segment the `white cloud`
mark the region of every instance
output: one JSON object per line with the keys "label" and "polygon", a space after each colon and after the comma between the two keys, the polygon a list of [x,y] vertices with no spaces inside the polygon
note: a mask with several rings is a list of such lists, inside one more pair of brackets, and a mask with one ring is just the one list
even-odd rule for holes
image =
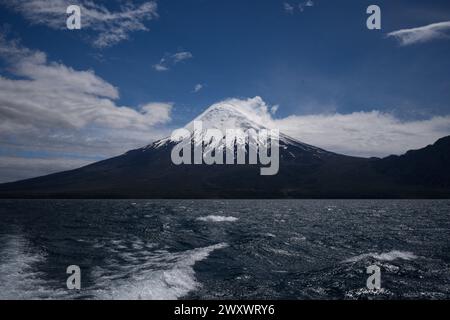
{"label": "white cloud", "polygon": [[290,3],[284,2],[283,5],[284,9],[286,13],[293,14],[294,12],[294,8]]}
{"label": "white cloud", "polygon": [[194,93],[196,93],[202,90],[204,86],[201,84],[196,84],[194,88]]}
{"label": "white cloud", "polygon": [[418,43],[422,43],[427,42],[438,39],[450,39],[450,21],[436,23],[420,27],[408,29],[404,29],[388,33],[387,37],[393,37],[397,39],[400,43],[400,44],[404,46]]}
{"label": "white cloud", "polygon": [[290,14],[294,14],[296,9],[297,9],[301,12],[305,11],[305,8],[308,7],[312,7],[314,6],[314,2],[311,0],[306,0],[308,1],[301,2],[299,3],[295,6],[290,3],[286,2],[283,3],[283,7],[286,13]]}
{"label": "white cloud", "polygon": [[270,111],[273,115],[274,114],[278,111],[279,107],[279,105],[273,105],[275,106],[271,106]]}
{"label": "white cloud", "polygon": [[434,117],[425,120],[403,121],[390,114],[377,111],[365,112],[356,112],[348,114],[335,113],[312,115],[292,115],[284,118],[274,119],[271,113],[273,107],[269,106],[259,96],[248,100],[232,99],[226,100],[220,103],[231,104],[238,108],[255,122],[274,128],[303,142],[323,148],[327,150],[348,155],[369,157],[374,156],[384,157],[393,154],[401,154],[409,150],[422,148],[445,136],[450,135],[450,116]]}
{"label": "white cloud", "polygon": [[24,48],[16,41],[7,41],[0,33],[0,57],[7,63],[9,72],[14,75],[14,79],[0,76],[0,146],[14,153],[25,151],[32,151],[56,155],[71,153],[80,158],[106,158],[147,144],[168,134],[169,130],[160,126],[171,122],[172,103],[148,103],[137,109],[116,104],[115,100],[119,98],[118,89],[91,71],[77,71],[63,64],[48,61],[45,53]]}
{"label": "white cloud", "polygon": [[302,13],[304,11],[306,7],[312,7],[314,6],[314,2],[312,0],[308,0],[308,1],[303,2],[299,4],[299,9]]}
{"label": "white cloud", "polygon": [[184,52],[180,52],[176,53],[172,56],[175,64],[180,62],[186,60],[193,58],[193,56],[190,52],[186,52],[186,51]]}
{"label": "white cloud", "polygon": [[170,69],[167,66],[163,65],[164,60],[161,60],[161,62],[157,64],[156,64],[153,66],[155,70],[160,72],[167,71]]}
{"label": "white cloud", "polygon": [[152,119],[152,123],[156,124],[159,123],[167,123],[171,121],[171,112],[173,107],[173,103],[155,102],[151,103],[149,103],[141,107],[141,110],[144,114]]}
{"label": "white cloud", "polygon": [[[158,17],[157,10],[157,5],[155,1],[151,1],[136,5],[131,2],[121,3],[119,11],[111,11],[106,7],[96,2],[89,0],[80,0],[75,3],[81,7],[81,13],[82,29],[90,30],[97,34],[91,39],[94,46],[102,48],[111,46],[128,39],[132,32],[141,31],[149,31],[144,23]],[[53,29],[62,30],[66,29],[66,10],[68,6],[74,4],[73,1],[67,0],[0,0],[0,4],[10,8],[21,14],[29,21],[33,24],[48,26]]]}
{"label": "white cloud", "polygon": [[182,51],[174,54],[166,54],[157,64],[153,65],[153,68],[157,71],[161,72],[170,70],[171,67],[183,61],[188,60],[193,58],[193,54],[187,51]]}
{"label": "white cloud", "polygon": [[402,121],[390,114],[377,111],[370,112],[357,112],[349,114],[339,114],[299,116],[292,116],[274,121],[274,125],[286,133],[306,143],[318,146],[328,150],[349,155],[368,157],[375,156],[383,157],[393,154],[402,154],[408,150],[422,148],[442,137],[450,134],[450,116],[440,117],[434,117],[426,120],[408,121]]}

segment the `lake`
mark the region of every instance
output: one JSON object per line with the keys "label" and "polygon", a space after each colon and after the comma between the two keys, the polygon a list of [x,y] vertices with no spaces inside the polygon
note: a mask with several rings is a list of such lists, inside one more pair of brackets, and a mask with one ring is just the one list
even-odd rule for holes
{"label": "lake", "polygon": [[[0,299],[450,299],[450,200],[434,200],[0,200]],[[81,290],[67,290],[67,266],[76,265],[81,268]],[[366,268],[372,264],[381,268],[381,290],[368,290]]]}

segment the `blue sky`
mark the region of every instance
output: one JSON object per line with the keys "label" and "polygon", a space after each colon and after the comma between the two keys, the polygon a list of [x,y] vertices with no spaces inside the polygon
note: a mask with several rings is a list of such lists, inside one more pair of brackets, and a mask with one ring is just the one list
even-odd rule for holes
{"label": "blue sky", "polygon": [[[417,31],[424,39],[402,46],[401,37],[387,36],[392,32],[450,21],[450,1],[348,1],[315,0],[305,7],[306,1],[254,0],[161,0],[142,14],[136,11],[150,1],[96,1],[91,12],[136,12],[132,21],[142,24],[130,29],[127,21],[109,25],[98,20],[89,20],[86,29],[71,31],[64,28],[66,15],[57,16],[45,6],[63,6],[65,0],[31,0],[35,7],[25,7],[17,1],[0,1],[0,18],[5,48],[15,43],[23,56],[25,51],[40,52],[46,55],[45,67],[52,68],[54,63],[73,69],[74,73],[90,70],[97,78],[117,89],[117,95],[108,91],[105,96],[117,107],[124,106],[141,112],[144,105],[171,112],[149,127],[148,142],[186,123],[209,106],[228,98],[248,99],[259,96],[267,107],[278,105],[278,111],[272,115],[274,121],[287,126],[286,130],[297,138],[340,152],[366,156],[391,154],[429,143],[439,135],[450,134],[447,118],[450,114],[450,31],[446,25],[429,30]],[[351,115],[358,120],[374,117],[382,124],[387,121],[393,132],[419,129],[420,135],[415,141],[397,139],[393,150],[391,137],[383,137],[385,145],[368,143],[382,128],[375,128],[365,141],[356,141],[354,148],[342,147],[349,141],[346,136],[331,143],[295,131],[296,122],[342,120],[352,122]],[[42,162],[64,159],[69,167],[78,164],[74,159],[90,161],[113,155],[106,152],[95,152],[80,146],[62,147],[56,150],[48,147],[45,141],[37,141],[43,148],[30,148],[10,132],[7,139],[0,139],[0,158],[5,157],[0,173],[8,171],[3,180],[10,180],[20,169],[10,172],[11,158],[38,159]],[[33,78],[34,74],[14,71],[24,61],[16,62],[8,52],[0,61],[0,76],[9,79]],[[380,5],[382,15],[382,30],[367,30],[366,25],[366,8],[372,4]],[[108,27],[123,29],[126,38],[100,47],[95,41],[108,33]],[[83,123],[76,129],[83,132],[83,139],[98,132],[105,132],[105,127]],[[142,143],[144,139],[134,139],[136,131],[127,143],[115,145],[111,153]],[[130,132],[138,129],[120,125],[120,130]],[[133,114],[132,123],[143,121]],[[164,66],[164,72],[154,67],[158,64]],[[58,135],[68,135],[65,127]],[[47,132],[57,130],[46,126]],[[97,97],[105,97],[104,90]],[[78,1],[82,6],[87,1]],[[143,26],[148,30],[137,30]]]}

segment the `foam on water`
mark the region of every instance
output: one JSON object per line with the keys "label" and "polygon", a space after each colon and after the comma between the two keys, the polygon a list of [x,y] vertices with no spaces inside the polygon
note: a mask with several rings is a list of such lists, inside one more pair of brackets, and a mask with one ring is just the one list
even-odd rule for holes
{"label": "foam on water", "polygon": [[234,222],[238,220],[238,218],[230,216],[224,216],[212,215],[208,215],[210,216],[201,217],[196,220],[198,220],[206,222]]}
{"label": "foam on water", "polygon": [[348,299],[359,299],[365,297],[387,296],[391,296],[393,294],[388,290],[384,288],[376,289],[359,288],[361,289],[351,290],[347,292],[346,291],[345,297]]}
{"label": "foam on water", "polygon": [[346,263],[350,263],[357,262],[370,258],[380,261],[393,261],[398,259],[407,260],[411,260],[419,258],[411,252],[410,252],[394,250],[386,253],[377,254],[379,253],[371,253],[359,255],[348,259],[343,262]]}
{"label": "foam on water", "polygon": [[2,238],[3,247],[0,253],[0,300],[42,299],[48,299],[52,297],[57,298],[60,292],[51,289],[43,278],[43,273],[36,271],[36,265],[41,262],[45,261],[45,257],[41,254],[34,251],[28,241],[19,235],[15,235]]}
{"label": "foam on water", "polygon": [[131,262],[123,266],[118,266],[114,271],[98,268],[93,272],[92,276],[98,280],[92,294],[99,299],[109,299],[124,300],[135,299],[154,300],[177,299],[196,289],[200,286],[195,277],[195,272],[193,268],[196,263],[205,259],[215,250],[222,249],[228,246],[225,242],[211,246],[175,253],[166,252],[148,253],[147,261],[143,263],[136,261],[136,258],[131,258],[129,254],[123,254],[122,258]]}

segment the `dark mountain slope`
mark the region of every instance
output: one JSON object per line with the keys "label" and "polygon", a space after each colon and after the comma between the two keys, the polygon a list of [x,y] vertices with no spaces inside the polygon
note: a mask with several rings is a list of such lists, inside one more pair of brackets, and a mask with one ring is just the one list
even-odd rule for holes
{"label": "dark mountain slope", "polygon": [[418,184],[436,188],[450,188],[450,137],[446,137],[438,140],[435,144],[426,147],[422,149],[409,151],[405,154],[400,156],[391,156],[377,162],[376,167],[379,173],[393,177],[396,182],[407,184]]}
{"label": "dark mountain slope", "polygon": [[131,151],[124,155],[75,170],[18,182],[0,185],[0,197],[9,197],[44,198],[48,197],[63,198],[417,198],[431,198],[450,197],[448,172],[449,166],[448,157],[450,150],[448,137],[435,145],[397,157],[390,157],[383,159],[366,159],[343,156],[329,153],[319,158],[312,157],[310,153],[293,147],[281,150],[280,171],[276,176],[260,176],[259,166],[241,165],[225,166],[221,165],[205,166],[174,166],[170,159],[171,144],[159,148],[148,148]]}

